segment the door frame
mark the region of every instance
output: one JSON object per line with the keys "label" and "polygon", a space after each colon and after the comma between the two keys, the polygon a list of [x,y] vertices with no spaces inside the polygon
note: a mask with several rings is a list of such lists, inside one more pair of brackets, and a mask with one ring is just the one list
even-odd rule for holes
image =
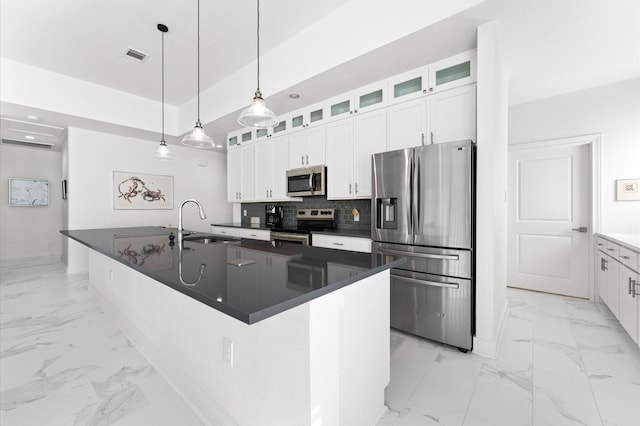
{"label": "door frame", "polygon": [[591,231],[589,235],[588,277],[589,281],[589,300],[595,301],[596,297],[595,280],[596,273],[593,252],[595,233],[600,232],[601,226],[601,152],[602,134],[596,133],[576,136],[534,141],[508,145],[508,152],[524,150],[535,150],[547,148],[568,147],[585,145],[589,145],[590,161],[590,167],[589,171],[590,179],[589,203],[590,209],[590,221],[589,226]]}

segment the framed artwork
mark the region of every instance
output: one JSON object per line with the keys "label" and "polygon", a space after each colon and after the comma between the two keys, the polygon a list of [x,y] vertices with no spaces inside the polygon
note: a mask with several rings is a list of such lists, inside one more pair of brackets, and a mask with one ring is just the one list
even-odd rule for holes
{"label": "framed artwork", "polygon": [[26,207],[35,207],[48,206],[49,202],[49,185],[48,180],[11,178],[9,181],[9,206]]}
{"label": "framed artwork", "polygon": [[640,179],[626,179],[622,180],[616,180],[616,200],[621,201],[640,201]]}
{"label": "framed artwork", "polygon": [[173,176],[155,175],[129,172],[113,171],[113,189],[112,193],[114,209],[125,209],[142,210],[159,209],[173,209]]}

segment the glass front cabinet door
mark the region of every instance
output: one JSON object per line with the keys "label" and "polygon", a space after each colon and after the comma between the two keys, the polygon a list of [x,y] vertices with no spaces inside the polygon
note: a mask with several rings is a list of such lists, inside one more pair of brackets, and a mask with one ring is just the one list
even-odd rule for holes
{"label": "glass front cabinet door", "polygon": [[476,82],[476,50],[474,49],[448,58],[433,64],[429,65],[429,93],[434,93],[472,83]]}

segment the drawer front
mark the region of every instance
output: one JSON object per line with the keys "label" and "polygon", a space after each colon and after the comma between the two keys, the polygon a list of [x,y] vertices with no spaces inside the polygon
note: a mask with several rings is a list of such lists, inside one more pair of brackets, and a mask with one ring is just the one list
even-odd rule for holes
{"label": "drawer front", "polygon": [[312,246],[317,247],[345,250],[360,252],[371,253],[371,246],[372,242],[371,239],[354,237],[337,236],[322,234],[312,234]]}
{"label": "drawer front", "polygon": [[597,238],[596,236],[596,248],[599,250],[606,252],[607,244],[608,241],[607,240],[603,238],[598,236]]}
{"label": "drawer front", "polygon": [[640,254],[637,253],[625,247],[619,246],[619,257],[621,262],[626,266],[632,270],[636,272],[640,272]]}
{"label": "drawer front", "polygon": [[374,254],[379,255],[384,255],[403,256],[407,259],[405,263],[395,268],[410,271],[464,278],[471,278],[472,268],[472,252],[468,250],[447,249],[431,247],[415,246],[399,244],[374,242],[372,249]]}
{"label": "drawer front", "polygon": [[617,260],[621,260],[619,258],[619,252],[620,246],[617,244],[613,242],[609,241],[607,241],[606,249],[606,253]]}

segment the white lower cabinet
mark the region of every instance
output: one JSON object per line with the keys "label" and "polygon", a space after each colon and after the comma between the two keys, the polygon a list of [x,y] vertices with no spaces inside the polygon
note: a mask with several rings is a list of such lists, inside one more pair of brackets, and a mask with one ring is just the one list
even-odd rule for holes
{"label": "white lower cabinet", "polygon": [[322,234],[316,234],[315,232],[312,236],[312,246],[317,247],[354,251],[358,252],[371,253],[372,240],[369,238]]}
{"label": "white lower cabinet", "polygon": [[620,279],[621,289],[620,312],[619,319],[621,323],[636,343],[640,343],[639,328],[638,324],[640,321],[639,317],[640,303],[640,274],[623,265],[621,268],[621,281]]}
{"label": "white lower cabinet", "polygon": [[371,194],[371,158],[372,154],[386,151],[387,131],[387,111],[383,109],[361,114],[328,124],[327,131],[327,199],[342,199],[369,198]]}
{"label": "white lower cabinet", "polygon": [[597,269],[597,287],[600,297],[613,313],[634,341],[640,345],[640,253],[598,235],[596,239]]}
{"label": "white lower cabinet", "polygon": [[270,231],[262,229],[245,228],[237,227],[214,226],[212,228],[211,233],[215,235],[225,236],[237,238],[253,239],[258,240],[266,241],[270,241]]}

